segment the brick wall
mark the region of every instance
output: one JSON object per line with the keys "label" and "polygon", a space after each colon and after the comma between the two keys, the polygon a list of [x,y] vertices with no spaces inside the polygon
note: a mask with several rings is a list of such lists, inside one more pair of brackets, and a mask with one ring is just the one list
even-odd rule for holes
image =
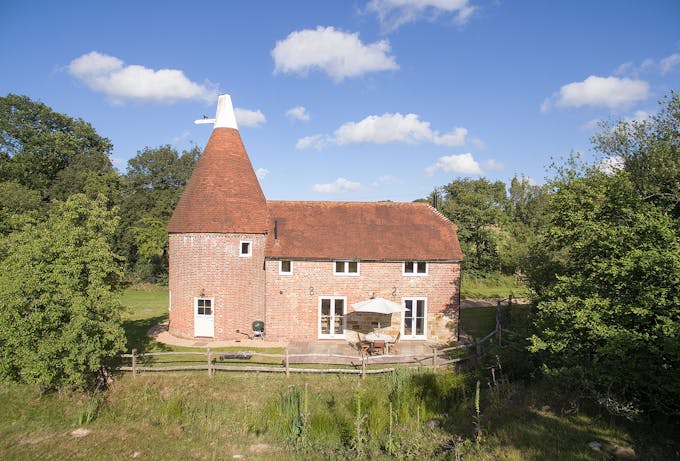
{"label": "brick wall", "polygon": [[[174,335],[184,337],[194,337],[194,297],[202,296],[214,299],[215,324],[214,337],[218,339],[242,339],[243,335],[236,334],[235,329],[252,333],[252,321],[257,320],[264,320],[264,298],[265,280],[263,267],[265,243],[265,236],[258,234],[235,234],[193,233],[191,234],[169,234],[169,247],[170,332]],[[252,257],[239,257],[239,245],[242,240],[252,241]]]}
{"label": "brick wall", "polygon": [[294,340],[305,341],[318,339],[318,322],[319,298],[323,296],[345,296],[347,300],[347,339],[356,340],[356,330],[364,333],[373,330],[373,326],[378,323],[393,334],[401,330],[401,314],[384,315],[360,313],[351,313],[351,304],[374,297],[381,297],[401,304],[404,297],[427,297],[427,339],[443,342],[457,338],[458,308],[458,295],[460,271],[460,263],[428,263],[428,276],[403,276],[402,262],[360,262],[360,276],[333,276],[333,261],[293,261],[293,275],[279,275],[279,261],[269,259],[266,264],[266,324],[267,340]]}

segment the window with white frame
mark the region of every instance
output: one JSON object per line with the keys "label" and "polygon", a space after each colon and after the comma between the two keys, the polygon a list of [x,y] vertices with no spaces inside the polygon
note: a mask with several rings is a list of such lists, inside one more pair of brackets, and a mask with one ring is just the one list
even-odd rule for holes
{"label": "window with white frame", "polygon": [[428,266],[427,262],[423,261],[405,261],[403,264],[403,275],[408,276],[424,276],[428,274]]}
{"label": "window with white frame", "polygon": [[334,261],[334,275],[338,275],[359,276],[359,261],[349,260],[341,261]]}
{"label": "window with white frame", "polygon": [[279,263],[279,273],[282,275],[292,275],[293,271],[293,264],[292,260],[280,260]]}
{"label": "window with white frame", "polygon": [[251,257],[252,255],[252,241],[246,240],[242,240],[241,242],[240,240],[239,251],[239,255],[242,257]]}

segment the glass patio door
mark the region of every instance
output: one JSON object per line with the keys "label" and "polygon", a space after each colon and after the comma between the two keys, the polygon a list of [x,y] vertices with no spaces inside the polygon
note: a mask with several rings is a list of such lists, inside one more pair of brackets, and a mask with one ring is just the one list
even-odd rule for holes
{"label": "glass patio door", "polygon": [[427,315],[426,310],[426,298],[404,298],[404,304],[405,310],[403,313],[403,326],[402,337],[405,339],[426,339],[426,319]]}
{"label": "glass patio door", "polygon": [[346,297],[323,297],[319,299],[319,338],[345,338]]}

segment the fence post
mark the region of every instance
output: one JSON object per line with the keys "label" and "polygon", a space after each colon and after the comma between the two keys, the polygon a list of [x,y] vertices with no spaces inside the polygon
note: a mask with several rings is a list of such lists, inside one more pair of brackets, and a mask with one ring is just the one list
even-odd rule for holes
{"label": "fence post", "polygon": [[132,370],[133,378],[136,378],[136,359],[137,349],[132,349]]}
{"label": "fence post", "polygon": [[433,355],[433,369],[435,369],[436,370],[438,365],[437,362],[437,349],[436,347],[432,347]]}
{"label": "fence post", "polygon": [[213,373],[212,372],[211,350],[208,346],[207,350],[208,368],[208,376],[211,377],[212,377]]}
{"label": "fence post", "polygon": [[502,342],[501,335],[501,302],[500,299],[497,303],[496,316],[496,339],[498,343],[498,345],[502,345],[501,340]]}
{"label": "fence post", "polygon": [[289,377],[289,355],[288,348],[286,348],[285,351],[285,363],[284,361],[285,367],[285,371],[286,377]]}
{"label": "fence post", "polygon": [[367,357],[364,355],[362,355],[362,379],[365,379],[366,373],[366,363]]}

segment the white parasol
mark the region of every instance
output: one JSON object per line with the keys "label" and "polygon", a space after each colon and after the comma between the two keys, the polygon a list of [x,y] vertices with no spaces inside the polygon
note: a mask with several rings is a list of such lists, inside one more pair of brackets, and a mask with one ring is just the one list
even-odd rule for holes
{"label": "white parasol", "polygon": [[381,298],[375,298],[352,304],[355,312],[368,312],[385,314],[389,314],[406,311],[405,309],[401,304]]}

